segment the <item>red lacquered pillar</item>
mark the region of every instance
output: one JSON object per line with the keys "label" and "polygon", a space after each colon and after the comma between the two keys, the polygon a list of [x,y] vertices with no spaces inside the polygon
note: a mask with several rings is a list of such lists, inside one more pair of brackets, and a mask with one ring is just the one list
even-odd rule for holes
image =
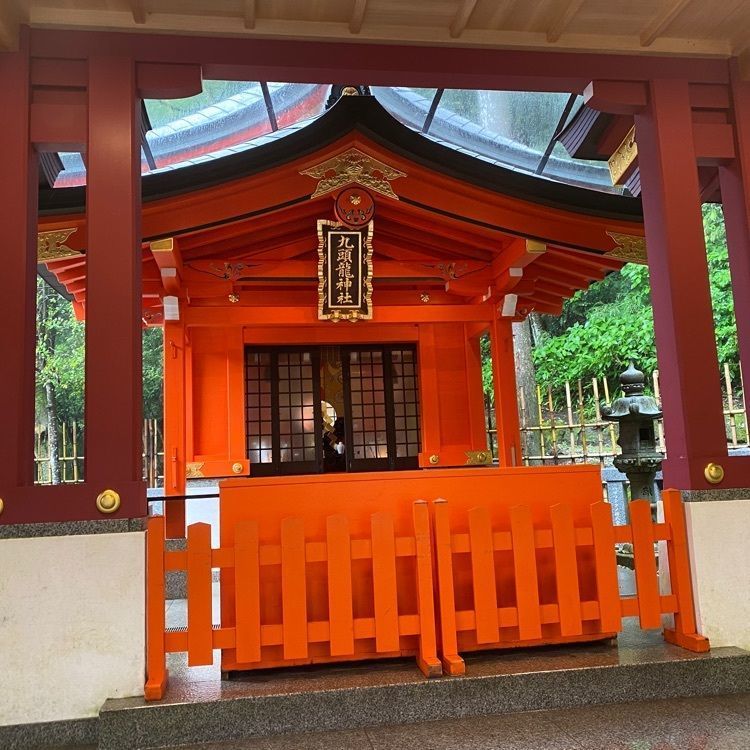
{"label": "red lacquered pillar", "polygon": [[733,75],[732,90],[736,157],[731,163],[719,166],[719,175],[726,231],[740,359],[744,376],[750,378],[750,84]]}
{"label": "red lacquered pillar", "polygon": [[0,416],[0,496],[8,503],[14,494],[6,494],[6,489],[31,485],[33,480],[33,452],[35,365],[35,311],[38,178],[37,173],[37,158],[29,139],[30,96],[28,28],[21,28],[19,52],[0,52],[0,162],[2,169],[0,176],[0,224],[3,234],[0,252],[5,283],[0,298]]}
{"label": "red lacquered pillar", "polygon": [[521,465],[522,461],[518,409],[512,329],[511,321],[503,319],[494,321],[490,332],[493,367],[494,401],[499,464],[505,466]]}
{"label": "red lacquered pillar", "polygon": [[[180,321],[164,321],[164,457],[164,491],[166,496],[184,495],[186,491],[186,407],[185,364],[186,348],[184,324]],[[166,535],[170,538],[185,538],[185,500],[178,499],[165,501]]]}
{"label": "red lacquered pillar", "polygon": [[146,515],[145,483],[142,478],[142,371],[140,189],[140,134],[137,120],[138,106],[135,66],[130,58],[96,55],[89,60],[89,109],[87,163],[88,280],[87,285],[86,358],[86,481],[95,494],[108,487],[120,493],[122,504],[120,516],[137,517]]}
{"label": "red lacquered pillar", "polygon": [[710,295],[688,85],[686,81],[656,80],[649,84],[649,105],[635,117],[658,360],[661,380],[666,442],[668,453],[664,466],[664,485],[681,489],[701,489],[709,486],[702,474],[707,463],[721,460],[727,453],[719,373]]}

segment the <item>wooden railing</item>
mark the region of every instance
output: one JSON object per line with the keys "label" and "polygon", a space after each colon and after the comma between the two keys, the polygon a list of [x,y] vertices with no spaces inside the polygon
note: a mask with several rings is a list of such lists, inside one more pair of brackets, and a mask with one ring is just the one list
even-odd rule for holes
{"label": "wooden railing", "polygon": [[[536,403],[533,408],[524,401],[523,392],[519,391],[519,414],[521,431],[523,460],[525,465],[604,462],[619,453],[616,425],[602,418],[601,406],[620,396],[619,384],[603,378],[593,378],[589,381],[579,380],[574,382],[566,381],[557,386],[536,387]],[[732,371],[739,368],[724,363],[722,371],[722,385],[727,442],[730,448],[750,448],[750,435],[741,376],[732,378]],[[494,420],[494,409],[487,398],[485,402],[488,445],[497,457],[497,436]],[[660,402],[661,398],[658,369],[647,380],[649,390]],[[657,423],[657,450],[666,452],[663,423],[661,419]]]}
{"label": "wooden railing", "polygon": [[[622,618],[637,617],[642,629],[662,628],[662,614],[674,615],[674,625],[664,629],[665,640],[696,652],[708,651],[709,641],[696,632],[684,510],[678,490],[664,491],[664,523],[653,523],[648,500],[632,501],[630,525],[614,526],[610,505],[600,501],[584,506],[582,498],[550,504],[544,496],[521,504],[494,494],[454,494],[456,483],[444,484],[453,499],[394,505],[391,497],[351,503],[349,512],[328,515],[318,503],[311,507],[303,484],[296,497],[283,487],[290,516],[284,514],[271,526],[265,509],[244,504],[241,519],[226,527],[224,521],[236,515],[239,506],[222,513],[222,547],[212,550],[210,525],[199,522],[188,527],[186,551],[166,551],[164,517],[149,518],[147,534],[147,699],[163,698],[167,683],[166,653],[186,651],[188,667],[213,664],[213,649],[222,649],[221,668],[226,671],[413,655],[426,677],[465,673],[463,654],[468,651],[610,638],[622,629]],[[165,625],[165,574],[171,570],[187,573],[187,628],[167,629]],[[634,550],[636,595],[622,597],[618,585],[616,543],[629,542]],[[221,624],[212,624],[212,568],[221,568]],[[658,571],[654,542],[666,541],[669,568]],[[564,471],[564,467],[512,471]],[[360,533],[367,518],[367,535]],[[403,516],[408,507],[412,523]],[[475,491],[483,480],[474,478]]]}

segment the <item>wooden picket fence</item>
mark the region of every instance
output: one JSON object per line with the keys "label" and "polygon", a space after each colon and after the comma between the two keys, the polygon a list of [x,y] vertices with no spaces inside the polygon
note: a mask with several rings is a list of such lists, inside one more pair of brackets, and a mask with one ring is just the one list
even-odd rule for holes
{"label": "wooden picket fence", "polygon": [[[223,650],[222,668],[250,669],[325,661],[336,661],[416,654],[418,666],[428,677],[441,673],[441,664],[437,658],[429,516],[426,502],[413,503],[414,535],[396,537],[392,514],[381,512],[372,515],[370,539],[350,539],[349,522],[344,514],[326,517],[326,542],[307,541],[301,518],[284,518],[281,522],[279,544],[260,544],[256,521],[243,521],[236,524],[234,546],[212,550],[209,524],[199,523],[188,526],[186,551],[164,552],[165,518],[151,517],[147,533],[147,603],[148,675],[145,692],[147,700],[162,697],[167,679],[165,653],[187,651],[188,666],[212,664],[214,648]],[[187,629],[165,631],[165,575],[167,571],[187,571]],[[212,568],[234,569],[233,617],[231,626],[215,628],[212,623]],[[322,563],[326,565],[328,620],[309,621],[307,599],[321,589],[309,586],[308,566]],[[397,565],[401,559],[413,559],[415,576],[397,576]],[[399,600],[414,602],[414,612],[399,614]],[[359,608],[370,609],[373,616],[354,617],[356,599]],[[281,621],[266,621],[281,601]],[[264,569],[280,567],[279,575],[264,575]],[[320,651],[323,643],[328,656],[313,655],[313,649]],[[357,565],[356,561],[370,561],[371,565]]]}
{"label": "wooden picket fence", "polygon": [[[524,465],[555,464],[598,462],[603,463],[619,453],[616,425],[602,418],[601,406],[620,396],[619,385],[601,377],[585,381],[581,379],[543,388],[537,384],[535,406],[526,404],[523,392],[519,391],[519,415]],[[750,448],[750,437],[741,371],[738,378],[732,375],[733,365],[726,363],[722,366],[722,386],[727,443],[730,448]],[[485,398],[485,411],[488,445],[497,457],[497,434],[492,403]],[[657,401],[661,400],[659,373],[656,369],[646,380]],[[656,434],[658,451],[666,452],[662,420],[658,420]]]}
{"label": "wooden picket fence", "polygon": [[[480,649],[535,645],[561,639],[590,639],[592,635],[611,636],[622,630],[622,618],[637,616],[642,629],[661,628],[663,614],[674,614],[674,629],[664,629],[665,639],[693,651],[708,651],[709,641],[696,633],[684,511],[679,491],[668,490],[663,493],[665,522],[653,524],[648,500],[630,502],[631,524],[623,526],[613,526],[611,507],[603,501],[591,505],[591,527],[575,527],[571,510],[565,503],[551,506],[549,528],[534,528],[530,509],[522,504],[509,509],[509,529],[493,527],[487,505],[474,506],[461,520],[459,532],[452,528],[449,503],[439,500],[434,503],[435,550],[439,601],[441,658],[448,674],[462,674],[465,668],[459,653]],[[637,595],[620,597],[614,544],[626,541],[633,546]],[[661,594],[654,543],[660,540],[667,541],[671,593]],[[589,586],[582,580],[579,556],[587,554],[593,559],[594,579]],[[538,568],[544,564],[552,574],[548,590]],[[498,601],[498,592],[505,595],[503,604]],[[496,553],[507,554],[505,560]]]}
{"label": "wooden picket fence", "polygon": [[[684,513],[678,490],[663,492],[665,522],[653,523],[649,503],[641,499],[630,504],[631,524],[615,527],[609,505],[601,501],[590,505],[590,525],[577,527],[569,504],[556,504],[549,509],[549,520],[540,526],[528,505],[506,507],[492,500],[468,508],[442,500],[413,503],[413,535],[396,537],[392,513],[373,513],[369,538],[352,539],[346,514],[325,517],[325,541],[306,539],[302,518],[283,517],[277,544],[261,544],[256,520],[242,520],[235,525],[233,545],[212,550],[209,524],[188,526],[187,551],[165,551],[164,517],[149,518],[147,534],[147,699],[163,698],[167,682],[166,653],[186,652],[188,666],[212,665],[214,649],[222,649],[222,669],[247,669],[414,654],[424,675],[462,674],[466,669],[461,653],[473,650],[608,638],[620,631],[624,617],[638,617],[641,629],[662,627],[662,614],[674,614],[674,627],[663,630],[666,640],[694,651],[708,651],[709,641],[696,633]],[[165,574],[169,571],[187,571],[187,628],[165,629]],[[633,544],[637,595],[620,597],[614,546],[620,542]],[[212,567],[233,572],[232,586],[222,593],[222,625],[214,626],[212,618]],[[661,539],[667,543],[671,592],[661,593],[654,544]],[[324,578],[311,576],[312,566],[326,565]],[[311,609],[328,614],[323,618],[310,617]],[[494,523],[507,512],[508,523]]]}

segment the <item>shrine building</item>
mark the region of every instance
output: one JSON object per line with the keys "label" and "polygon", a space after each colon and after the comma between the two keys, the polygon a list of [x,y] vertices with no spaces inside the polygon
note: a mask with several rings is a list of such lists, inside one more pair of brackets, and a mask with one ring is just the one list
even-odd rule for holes
{"label": "shrine building", "polygon": [[[455,684],[459,693],[510,650],[543,647],[616,650],[622,628],[651,634],[677,663],[720,665],[714,692],[734,692],[748,676],[750,585],[746,540],[750,530],[750,457],[728,450],[700,204],[723,205],[741,362],[750,373],[750,90],[747,42],[729,33],[748,11],[721,11],[709,31],[697,5],[651,18],[610,11],[625,28],[617,35],[597,26],[595,3],[552,3],[542,25],[512,3],[501,20],[486,1],[440,3],[440,33],[408,3],[396,14],[378,2],[327,2],[317,18],[246,1],[243,12],[197,6],[179,14],[163,1],[114,3],[108,9],[34,0],[0,12],[0,137],[4,288],[0,334],[0,746],[53,746],[53,739],[110,747],[152,747],[159,717],[225,700],[247,674],[284,682],[286,670],[396,659],[418,685]],[[630,262],[649,267],[667,451],[657,518],[646,500],[633,498],[626,523],[617,523],[603,497],[600,465],[525,466],[521,442],[512,326],[532,313],[558,315],[565,300]],[[67,298],[85,329],[85,465],[79,482],[54,485],[34,483],[36,276]],[[163,329],[164,486],[147,490],[143,472],[142,331]],[[503,123],[515,92],[535,92],[551,113],[534,142]],[[279,704],[286,725],[243,718],[232,736],[216,717],[202,720],[201,742],[310,728]],[[481,346],[489,347],[497,455],[488,443]],[[211,699],[186,697],[192,668],[210,670]],[[623,544],[632,550],[635,587],[624,592],[618,566]],[[685,694],[703,679],[676,672],[665,694]],[[190,114],[168,117],[170,101],[193,97],[201,103]],[[367,725],[348,708],[326,728]],[[212,518],[190,519],[199,502],[210,503]],[[459,93],[480,90],[469,107]],[[169,619],[184,604],[184,623]],[[227,89],[210,99],[217,80]]]}

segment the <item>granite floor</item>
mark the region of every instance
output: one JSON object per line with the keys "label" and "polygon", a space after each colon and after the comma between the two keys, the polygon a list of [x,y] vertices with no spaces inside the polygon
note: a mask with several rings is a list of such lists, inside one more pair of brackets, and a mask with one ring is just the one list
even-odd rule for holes
{"label": "granite floor", "polygon": [[[215,744],[181,745],[181,750],[669,750],[750,750],[750,692],[725,696],[660,700],[551,711],[540,711],[341,731],[283,735],[275,737]],[[82,747],[68,750],[89,750]]]}

